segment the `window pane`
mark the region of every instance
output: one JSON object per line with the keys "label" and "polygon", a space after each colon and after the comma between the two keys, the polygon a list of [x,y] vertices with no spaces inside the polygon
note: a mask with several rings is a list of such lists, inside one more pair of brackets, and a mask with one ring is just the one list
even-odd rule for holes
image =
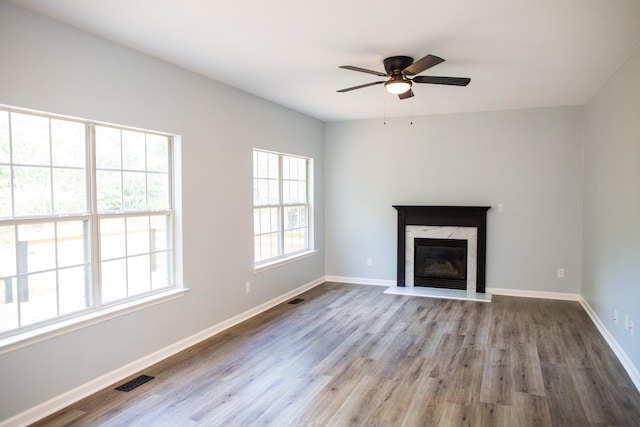
{"label": "window pane", "polygon": [[123,257],[126,255],[125,230],[125,222],[124,218],[116,218],[112,219],[104,219],[100,221],[101,260],[106,260]]}
{"label": "window pane", "polygon": [[54,223],[40,223],[38,224],[27,224],[18,226],[18,241],[17,246],[18,268],[19,273],[29,272],[30,273],[56,268],[56,260],[54,230]]}
{"label": "window pane", "polygon": [[264,179],[254,179],[254,186],[256,190],[256,196],[254,200],[254,205],[258,206],[263,205],[268,205],[269,203],[268,180]]}
{"label": "window pane", "polygon": [[278,256],[279,254],[279,237],[278,233],[272,233],[268,235],[267,234],[268,242],[269,246],[270,244],[269,254],[269,258]]}
{"label": "window pane", "polygon": [[65,267],[89,264],[89,246],[88,237],[85,233],[85,229],[88,229],[88,221],[65,221],[57,223],[57,245],[58,267]]}
{"label": "window pane", "polygon": [[161,216],[151,216],[150,234],[151,240],[150,238],[151,246],[150,251],[152,252],[166,250],[171,247],[170,241],[169,226],[170,217],[165,215]]}
{"label": "window pane", "polygon": [[107,303],[126,298],[127,296],[127,285],[126,262],[125,258],[120,260],[108,261],[102,263],[102,302]]}
{"label": "window pane", "polygon": [[101,126],[96,126],[95,129],[96,139],[95,143],[96,149],[96,165],[98,169],[121,169],[121,151],[120,130],[113,128]]}
{"label": "window pane", "polygon": [[146,198],[145,173],[141,172],[123,172],[123,194],[124,210],[142,210],[146,208]]}
{"label": "window pane", "polygon": [[285,224],[285,230],[288,230],[299,227],[299,210],[297,206],[295,207],[287,207],[284,209],[285,215],[284,214]]}
{"label": "window pane", "polygon": [[254,151],[254,177],[259,178],[264,178],[268,177],[267,168],[268,164],[268,160],[267,153],[262,152],[258,151]]}
{"label": "window pane", "polygon": [[2,277],[15,276],[16,274],[16,255],[15,234],[15,230],[14,226],[0,226],[0,260],[3,260],[0,263],[0,280],[1,282]]}
{"label": "window pane", "polygon": [[281,203],[280,202],[279,188],[279,184],[278,180],[274,180],[272,179],[268,181],[269,186],[269,190],[268,203],[272,205]]}
{"label": "window pane", "polygon": [[285,237],[286,241],[289,241],[288,249],[285,245],[285,253],[289,253],[299,251],[306,249],[306,245],[305,240],[306,229],[300,228],[301,229],[292,230],[288,232],[288,236]]}
{"label": "window pane", "polygon": [[118,211],[122,209],[122,205],[121,176],[121,172],[117,171],[97,171],[97,201],[98,211],[102,212],[109,211]]}
{"label": "window pane", "polygon": [[51,214],[51,193],[50,168],[34,167],[14,167],[14,190],[15,212],[16,216],[40,215]]}
{"label": "window pane", "polygon": [[34,274],[19,277],[18,285],[19,293],[21,287],[23,292],[20,298],[20,310],[21,324],[24,326],[54,318],[58,315],[57,308],[57,301],[56,278],[55,272],[45,272],[47,273]]}
{"label": "window pane", "polygon": [[307,187],[306,182],[298,182],[297,187],[297,194],[298,196],[296,201],[299,203],[307,203]]}
{"label": "window pane", "polygon": [[4,166],[0,165],[0,217],[8,217],[12,216],[11,184],[11,168],[8,166]]}
{"label": "window pane", "polygon": [[135,255],[149,252],[149,217],[134,217],[126,219],[127,229],[127,255]]}
{"label": "window pane", "polygon": [[146,159],[145,152],[145,134],[140,132],[122,130],[122,137],[123,163],[123,169],[130,170],[144,171],[146,169],[145,164]]}
{"label": "window pane", "polygon": [[269,233],[274,231],[278,231],[279,227],[279,221],[278,208],[263,208],[259,209],[260,219],[260,225],[259,232],[260,234]]}
{"label": "window pane", "polygon": [[0,163],[10,163],[10,151],[9,136],[9,112],[0,109]]}
{"label": "window pane", "polygon": [[169,200],[169,178],[168,174],[156,173],[147,174],[147,197],[148,209],[169,209],[171,206]]}
{"label": "window pane", "polygon": [[278,256],[278,233],[272,233],[268,234],[264,234],[254,237],[254,251],[255,257],[257,262]]}
{"label": "window pane", "polygon": [[85,141],[85,126],[83,123],[63,120],[56,120],[51,120],[52,152],[53,165],[58,166],[70,166],[84,168],[86,160],[85,155],[86,142]]}
{"label": "window pane", "polygon": [[59,282],[59,295],[60,315],[68,314],[82,310],[89,307],[89,295],[90,291],[89,276],[85,267],[76,267],[74,268],[61,269],[58,274]]}
{"label": "window pane", "polygon": [[287,180],[284,180],[282,184],[283,188],[283,203],[286,204],[290,203],[295,202],[295,195],[293,198],[291,195],[291,182]]}
{"label": "window pane", "polygon": [[256,179],[255,183],[257,194],[257,200],[254,200],[254,205],[258,206],[261,205],[274,205],[279,203],[279,189],[278,180]]}
{"label": "window pane", "polygon": [[296,206],[285,208],[285,222],[284,245],[284,252],[285,254],[307,249],[307,241],[306,237],[307,225],[307,221],[306,214],[307,210],[306,206]]}
{"label": "window pane", "polygon": [[131,296],[137,295],[151,291],[150,262],[150,255],[142,255],[144,256],[139,256],[128,258],[128,295]]}
{"label": "window pane", "polygon": [[285,179],[289,179],[291,178],[290,173],[291,175],[290,168],[290,157],[284,156],[283,155],[282,162],[282,178]]}
{"label": "window pane", "polygon": [[5,277],[0,279],[0,333],[13,329],[18,328],[18,313],[17,282],[15,277]]}
{"label": "window pane", "polygon": [[82,169],[69,169],[55,168],[53,171],[53,186],[54,208],[55,213],[82,213],[87,211],[86,206],[86,182],[85,171]]}
{"label": "window pane", "polygon": [[50,156],[49,119],[38,116],[15,113],[11,113],[11,126],[13,162],[18,164],[39,165],[50,165]]}
{"label": "window pane", "polygon": [[147,134],[147,171],[164,172],[169,172],[169,151],[168,153],[169,138],[165,136]]}
{"label": "window pane", "polygon": [[270,153],[266,156],[268,156],[268,177],[271,179],[276,179],[276,181],[279,177],[279,155]]}
{"label": "window pane", "polygon": [[151,254],[150,258],[151,262],[152,286],[154,290],[170,286],[172,281],[170,280],[171,274],[170,270],[171,260],[171,252],[165,251],[167,252],[160,252]]}
{"label": "window pane", "polygon": [[256,173],[254,175],[255,177],[262,178],[278,179],[279,173],[278,158],[279,156],[277,154],[257,151],[254,154],[255,169]]}

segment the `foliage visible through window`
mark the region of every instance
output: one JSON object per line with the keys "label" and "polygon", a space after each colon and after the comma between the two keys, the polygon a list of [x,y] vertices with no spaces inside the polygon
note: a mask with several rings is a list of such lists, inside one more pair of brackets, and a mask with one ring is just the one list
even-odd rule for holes
{"label": "foliage visible through window", "polygon": [[254,262],[257,264],[309,250],[309,200],[308,183],[309,163],[311,159],[257,150],[253,150],[254,232]]}
{"label": "foliage visible through window", "polygon": [[172,184],[172,137],[158,133],[144,132],[74,120],[0,109],[0,335],[11,334],[114,303],[173,287],[173,212],[171,192]]}

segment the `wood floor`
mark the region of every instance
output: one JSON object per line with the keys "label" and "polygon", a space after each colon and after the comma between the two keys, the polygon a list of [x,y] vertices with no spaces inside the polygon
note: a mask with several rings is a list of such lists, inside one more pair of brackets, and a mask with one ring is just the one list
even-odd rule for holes
{"label": "wood floor", "polygon": [[578,302],[571,302],[495,296],[492,303],[432,299],[382,294],[384,287],[325,283],[301,295],[303,303],[280,305],[142,372],[157,378],[127,393],[108,389],[91,396],[42,421],[36,425],[111,426],[479,426],[640,426],[640,396],[622,367]]}

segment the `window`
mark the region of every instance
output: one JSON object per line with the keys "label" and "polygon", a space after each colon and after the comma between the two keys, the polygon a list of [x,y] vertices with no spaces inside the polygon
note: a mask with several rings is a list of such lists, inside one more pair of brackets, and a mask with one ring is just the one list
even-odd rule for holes
{"label": "window", "polygon": [[311,159],[259,150],[253,150],[254,237],[254,261],[256,266],[269,262],[288,258],[311,250],[310,233],[309,174]]}
{"label": "window", "polygon": [[0,108],[0,336],[7,336],[89,312],[108,305],[113,305],[174,288],[173,267],[174,215],[172,197],[172,137],[165,134],[141,131],[77,120]]}

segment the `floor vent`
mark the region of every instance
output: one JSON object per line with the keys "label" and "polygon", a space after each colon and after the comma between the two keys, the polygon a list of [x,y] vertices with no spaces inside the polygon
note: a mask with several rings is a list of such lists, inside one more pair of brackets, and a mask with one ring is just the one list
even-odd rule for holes
{"label": "floor vent", "polygon": [[145,383],[155,378],[152,376],[142,375],[135,378],[115,388],[117,390],[121,391],[128,392]]}
{"label": "floor vent", "polygon": [[289,304],[298,304],[304,301],[304,299],[298,298],[297,298],[293,300],[288,303]]}

